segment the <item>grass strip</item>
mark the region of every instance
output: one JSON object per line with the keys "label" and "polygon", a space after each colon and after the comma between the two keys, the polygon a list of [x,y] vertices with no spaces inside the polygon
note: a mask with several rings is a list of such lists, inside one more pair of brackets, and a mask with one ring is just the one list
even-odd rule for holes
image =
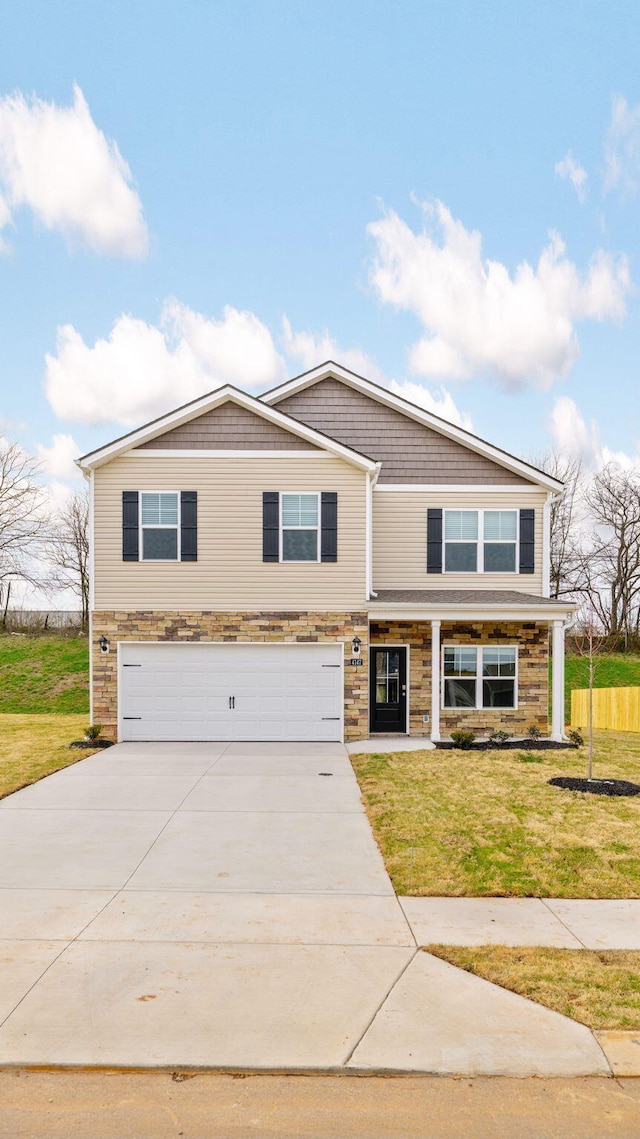
{"label": "grass strip", "polygon": [[543,948],[537,947],[513,948],[502,946],[461,947],[430,944],[426,951],[460,968],[597,1030],[640,1030],[640,951],[595,951],[583,949]]}

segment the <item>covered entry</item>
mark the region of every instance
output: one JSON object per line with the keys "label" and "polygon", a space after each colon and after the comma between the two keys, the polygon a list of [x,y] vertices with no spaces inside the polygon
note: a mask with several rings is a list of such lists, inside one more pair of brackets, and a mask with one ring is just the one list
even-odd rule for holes
{"label": "covered entry", "polygon": [[341,741],[343,729],[343,643],[324,644],[121,642],[119,646],[119,738],[124,741],[234,741]]}

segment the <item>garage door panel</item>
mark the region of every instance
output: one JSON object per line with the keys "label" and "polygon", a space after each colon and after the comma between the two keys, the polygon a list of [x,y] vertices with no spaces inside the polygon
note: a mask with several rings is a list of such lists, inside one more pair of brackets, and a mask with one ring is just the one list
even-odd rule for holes
{"label": "garage door panel", "polygon": [[341,739],[342,683],[342,644],[215,644],[166,642],[149,644],[122,644],[120,690],[122,739],[133,740],[305,740],[335,741]]}

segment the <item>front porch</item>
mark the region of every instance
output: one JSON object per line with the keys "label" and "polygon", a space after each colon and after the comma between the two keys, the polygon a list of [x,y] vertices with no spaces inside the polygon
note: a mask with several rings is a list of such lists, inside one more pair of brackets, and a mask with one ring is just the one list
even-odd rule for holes
{"label": "front porch", "polygon": [[[371,602],[369,610],[370,692],[369,733],[374,737],[394,734],[439,741],[456,729],[469,730],[481,737],[502,729],[513,736],[527,735],[533,725],[542,734],[560,742],[564,737],[564,622],[571,607],[552,600],[513,593],[494,594],[474,592],[420,591],[420,606],[401,591],[387,591]],[[551,702],[549,698],[549,660],[553,661]]]}

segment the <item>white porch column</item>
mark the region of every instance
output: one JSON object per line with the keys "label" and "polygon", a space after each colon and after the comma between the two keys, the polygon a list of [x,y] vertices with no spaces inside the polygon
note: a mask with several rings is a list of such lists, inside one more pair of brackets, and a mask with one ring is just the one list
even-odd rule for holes
{"label": "white porch column", "polygon": [[440,634],[441,620],[431,620],[431,677],[432,681],[431,706],[431,740],[437,743],[440,739]]}
{"label": "white porch column", "polygon": [[565,642],[564,621],[555,619],[552,623],[552,728],[551,739],[561,741],[564,737],[565,718],[564,697],[565,665]]}

